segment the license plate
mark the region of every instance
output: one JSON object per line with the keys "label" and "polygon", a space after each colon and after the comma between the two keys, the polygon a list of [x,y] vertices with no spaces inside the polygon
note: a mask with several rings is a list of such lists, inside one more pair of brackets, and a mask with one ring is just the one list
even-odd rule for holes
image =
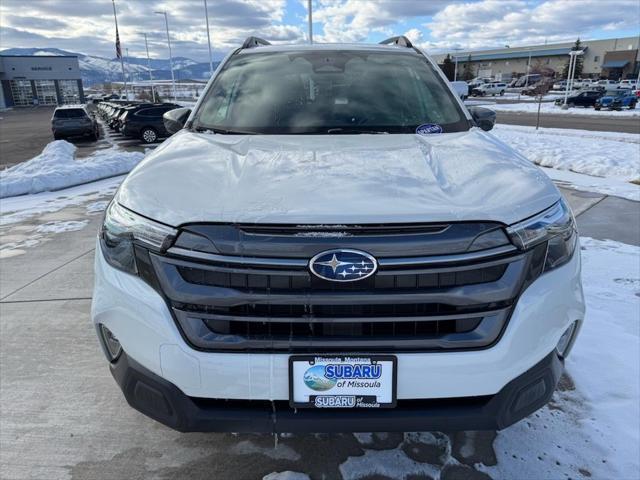
{"label": "license plate", "polygon": [[326,355],[322,356],[309,355],[305,356],[292,356],[289,360],[289,377],[290,405],[294,408],[392,408],[396,406],[396,382],[397,360],[395,356],[381,355],[368,356],[354,355]]}

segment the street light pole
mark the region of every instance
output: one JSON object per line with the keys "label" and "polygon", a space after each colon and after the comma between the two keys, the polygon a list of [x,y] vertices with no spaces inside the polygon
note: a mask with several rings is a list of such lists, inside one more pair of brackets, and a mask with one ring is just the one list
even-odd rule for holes
{"label": "street light pole", "polygon": [[[126,60],[125,59],[126,69],[126,74],[128,78],[129,82],[131,86],[132,93],[135,99],[135,93],[133,87],[133,77],[131,71],[129,56],[129,48],[125,48]],[[128,95],[127,93],[127,100],[129,100]]]}
{"label": "street light pole", "polygon": [[527,65],[527,72],[525,80],[525,88],[528,87],[528,83],[530,71],[531,55],[531,48],[529,48],[528,62]]}
{"label": "street light pole", "polygon": [[175,79],[173,67],[172,56],[170,37],[169,31],[168,16],[166,11],[155,11],[156,14],[164,15],[169,53],[170,68],[171,72],[172,80],[172,88],[174,103],[176,100],[176,94]]}
{"label": "street light pole", "polygon": [[454,81],[458,80],[457,79],[458,63],[458,57],[456,52],[460,51],[463,49],[459,47],[455,47],[454,49],[453,47],[455,59],[454,60],[455,65],[454,68]]}
{"label": "street light pole", "polygon": [[212,49],[211,48],[210,30],[207,4],[207,0],[204,0],[205,13],[206,23],[207,36],[208,44],[209,57],[210,71],[210,76],[213,75]]}
{"label": "street light pole", "polygon": [[148,71],[150,79],[152,96],[153,103],[157,103],[156,102],[155,92],[153,82],[153,77],[151,68],[149,51],[148,44],[147,33],[143,33],[145,41],[147,60]]}
{"label": "street light pole", "polygon": [[308,3],[308,29],[309,43],[313,45],[313,37],[312,16],[312,0],[308,0],[307,5]]}
{"label": "street light pole", "polygon": [[569,52],[570,57],[570,61],[568,73],[567,83],[565,91],[565,96],[563,106],[563,108],[567,108],[567,99],[569,90],[572,89],[575,72],[577,61],[577,56],[585,54],[583,50],[573,50]]}

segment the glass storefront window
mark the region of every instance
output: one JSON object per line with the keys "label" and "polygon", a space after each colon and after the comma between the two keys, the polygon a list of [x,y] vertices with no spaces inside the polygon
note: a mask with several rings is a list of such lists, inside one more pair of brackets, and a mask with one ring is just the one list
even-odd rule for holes
{"label": "glass storefront window", "polygon": [[80,95],[77,80],[59,80],[59,86],[64,104],[76,104],[80,103]]}
{"label": "glass storefront window", "polygon": [[55,82],[52,80],[35,80],[36,93],[38,98],[38,103],[41,105],[57,105],[57,98],[55,86]]}
{"label": "glass storefront window", "polygon": [[20,107],[29,106],[33,106],[33,93],[30,80],[11,80],[10,84],[11,88],[11,93],[14,101],[14,105]]}

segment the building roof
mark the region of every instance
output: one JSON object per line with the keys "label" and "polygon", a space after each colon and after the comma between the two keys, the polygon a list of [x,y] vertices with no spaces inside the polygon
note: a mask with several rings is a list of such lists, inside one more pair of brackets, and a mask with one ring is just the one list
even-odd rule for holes
{"label": "building roof", "polygon": [[627,64],[631,63],[627,60],[610,60],[603,63],[602,68],[624,68]]}
{"label": "building roof", "polygon": [[[551,49],[547,48],[543,49],[522,49],[504,52],[488,53],[475,53],[463,55],[457,55],[453,57],[453,61],[457,58],[458,62],[467,61],[471,56],[471,61],[494,60],[526,58],[530,56],[533,58],[540,57],[569,55],[572,47],[565,47],[563,48],[555,48]],[[587,46],[583,49],[586,50]]]}
{"label": "building roof", "polygon": [[76,55],[12,55],[0,54],[0,57],[7,58],[78,58],[78,56]]}

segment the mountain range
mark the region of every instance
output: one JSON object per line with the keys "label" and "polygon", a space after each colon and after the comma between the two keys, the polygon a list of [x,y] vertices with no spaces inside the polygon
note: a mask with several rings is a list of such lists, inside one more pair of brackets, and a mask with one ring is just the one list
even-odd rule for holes
{"label": "mountain range", "polygon": [[[122,81],[122,72],[120,59],[116,58],[109,59],[104,57],[88,55],[54,48],[11,48],[0,51],[0,55],[23,55],[44,56],[48,55],[61,56],[77,56],[79,63],[83,84],[87,86],[113,81]],[[149,66],[154,80],[171,80],[170,64],[168,59],[151,59],[149,63],[146,58],[134,57],[125,58],[125,69],[128,73],[131,80],[149,80]],[[209,78],[209,63],[197,62],[186,57],[173,57],[173,67],[176,80],[205,80]],[[214,62],[215,69],[219,62]]]}

